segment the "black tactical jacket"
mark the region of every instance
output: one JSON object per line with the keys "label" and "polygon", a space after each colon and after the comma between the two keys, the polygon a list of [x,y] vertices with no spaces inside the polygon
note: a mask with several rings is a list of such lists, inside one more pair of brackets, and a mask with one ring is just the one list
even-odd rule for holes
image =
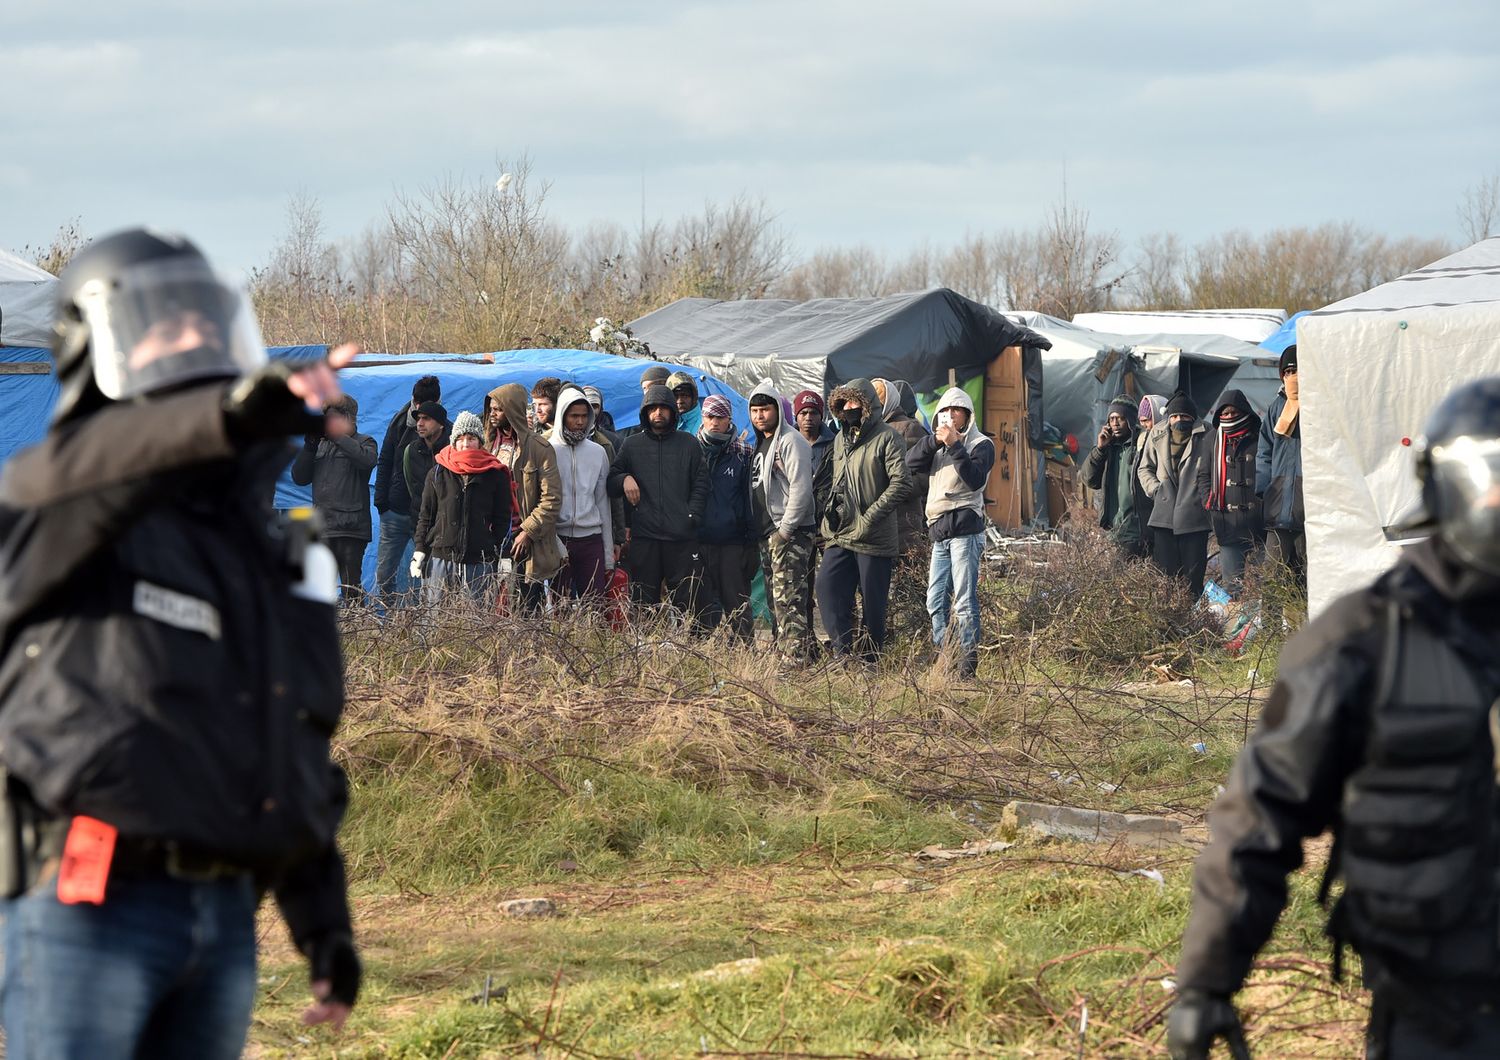
{"label": "black tactical jacket", "polygon": [[123,841],[171,843],[247,869],[273,888],[299,944],[318,933],[349,930],[342,863],[334,839],[347,800],[343,773],[329,761],[329,743],[343,704],[343,670],[334,607],[308,592],[293,536],[274,529],[268,497],[288,447],[271,443],[237,450],[225,433],[220,386],[203,386],[148,402],[115,405],[53,430],[42,442],[10,460],[0,481],[0,760],[46,813],[92,816],[117,826]]}
{"label": "black tactical jacket", "polygon": [[[1302,840],[1333,829],[1336,869],[1345,881],[1345,903],[1335,922],[1363,956],[1367,986],[1418,1015],[1479,999],[1500,1000],[1500,938],[1496,938],[1493,839],[1497,831],[1494,801],[1462,778],[1484,773],[1482,788],[1494,792],[1487,713],[1497,685],[1485,659],[1500,656],[1500,582],[1448,562],[1439,546],[1430,541],[1411,547],[1398,565],[1370,587],[1342,598],[1288,643],[1259,725],[1236,762],[1226,789],[1211,812],[1212,839],[1196,864],[1192,912],[1177,969],[1179,986],[1228,995],[1239,988],[1255,955],[1268,938],[1287,900],[1286,876],[1302,864]],[[1381,668],[1399,655],[1386,648],[1393,638],[1463,648],[1462,656],[1442,654],[1432,673],[1413,671],[1394,681]],[[1473,884],[1489,879],[1485,894],[1474,894]]]}

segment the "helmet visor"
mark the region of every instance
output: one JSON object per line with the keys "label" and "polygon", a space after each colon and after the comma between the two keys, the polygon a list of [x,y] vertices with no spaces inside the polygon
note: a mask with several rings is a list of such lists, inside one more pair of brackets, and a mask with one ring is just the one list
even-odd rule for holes
{"label": "helmet visor", "polygon": [[1437,509],[1433,514],[1439,522],[1439,534],[1463,559],[1487,571],[1500,572],[1500,439],[1462,436],[1432,448],[1430,454],[1432,483]]}
{"label": "helmet visor", "polygon": [[200,260],[173,259],[144,262],[123,271],[111,281],[95,280],[85,285],[75,299],[88,330],[96,384],[107,398],[121,400],[166,389],[194,380],[235,377],[265,364],[266,355],[251,307],[242,290]]}

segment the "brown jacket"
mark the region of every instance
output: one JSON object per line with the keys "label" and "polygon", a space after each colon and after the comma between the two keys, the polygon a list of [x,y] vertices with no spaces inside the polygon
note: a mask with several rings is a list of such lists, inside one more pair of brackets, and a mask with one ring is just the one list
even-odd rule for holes
{"label": "brown jacket", "polygon": [[562,565],[562,549],[556,535],[556,525],[562,505],[562,484],[553,447],[528,428],[526,412],[527,394],[522,385],[511,383],[496,388],[486,395],[484,413],[487,449],[499,455],[499,438],[490,425],[489,414],[491,407],[498,405],[517,438],[518,451],[510,467],[519,513],[516,532],[526,532],[531,540],[529,549],[521,559],[519,569],[528,581],[539,582],[554,576]]}

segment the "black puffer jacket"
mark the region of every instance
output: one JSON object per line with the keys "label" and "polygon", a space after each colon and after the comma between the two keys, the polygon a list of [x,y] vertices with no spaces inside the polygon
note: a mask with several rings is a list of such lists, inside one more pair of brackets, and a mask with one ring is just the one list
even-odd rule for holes
{"label": "black puffer jacket", "polygon": [[709,489],[707,466],[699,440],[676,429],[677,413],[673,394],[664,386],[652,386],[644,395],[641,407],[641,422],[646,425],[647,409],[660,404],[672,409],[672,429],[660,435],[647,428],[626,437],[609,473],[607,487],[610,497],[624,497],[624,479],[632,475],[640,489],[640,502],[626,507],[632,537],[666,541],[696,541],[706,506]]}
{"label": "black puffer jacket", "polygon": [[[1288,899],[1287,875],[1303,864],[1303,841],[1330,828],[1347,840],[1353,813],[1348,785],[1370,766],[1383,767],[1392,782],[1381,814],[1358,825],[1367,833],[1372,825],[1392,839],[1426,827],[1432,846],[1419,843],[1378,858],[1352,845],[1344,848],[1343,868],[1352,870],[1354,854],[1412,900],[1453,894],[1453,882],[1479,890],[1494,872],[1469,860],[1451,860],[1445,875],[1421,860],[1456,843],[1473,842],[1473,832],[1452,830],[1453,816],[1417,817],[1418,806],[1460,796],[1460,781],[1449,761],[1454,752],[1471,746],[1482,776],[1492,771],[1486,716],[1492,692],[1464,706],[1476,722],[1470,735],[1454,740],[1457,702],[1447,698],[1463,681],[1449,665],[1436,672],[1404,675],[1419,692],[1396,751],[1386,762],[1373,761],[1372,713],[1386,663],[1406,664],[1406,648],[1387,651],[1393,602],[1401,641],[1418,624],[1474,660],[1474,676],[1483,675],[1500,639],[1500,583],[1448,558],[1432,538],[1408,548],[1395,567],[1371,586],[1340,598],[1288,642],[1282,651],[1277,678],[1259,720],[1210,814],[1212,840],[1196,860],[1192,909],[1177,966],[1179,988],[1229,995],[1241,986],[1256,952],[1264,945]],[[1477,1001],[1490,1003],[1500,989],[1500,967],[1464,969],[1459,950],[1438,942],[1436,931],[1413,924],[1408,958],[1365,951],[1364,976],[1377,995],[1414,1004],[1416,1020],[1441,1016],[1450,1027],[1457,1022],[1448,1009]],[[1466,948],[1478,942],[1496,956],[1493,890],[1468,909],[1442,905]],[[1414,972],[1415,962],[1452,958],[1450,979]],[[1490,841],[1500,830],[1500,822],[1489,822]]]}
{"label": "black puffer jacket", "polygon": [[[311,484],[313,502],[322,520],[324,536],[330,538],[352,538],[368,542],[372,537],[372,521],[370,513],[370,473],[377,463],[378,455],[375,439],[367,435],[354,433],[338,439],[309,435],[294,460],[291,469],[291,478],[298,486]],[[356,424],[357,407],[353,398],[345,395],[341,400],[325,408],[325,412],[338,412]]]}
{"label": "black puffer jacket", "polygon": [[451,562],[476,563],[497,560],[511,531],[512,513],[512,492],[509,471],[502,465],[476,474],[459,474],[439,464],[430,471],[413,534],[413,550]]}
{"label": "black puffer jacket", "polygon": [[0,487],[0,760],[45,810],[59,816],[90,815],[118,827],[123,840],[176,842],[253,870],[272,885],[299,942],[322,932],[349,930],[341,861],[334,840],[347,798],[343,777],[328,755],[343,703],[343,672],[330,577],[316,587],[305,581],[294,533],[275,530],[266,498],[288,451],[281,443],[237,449],[225,432],[222,387],[210,385],[139,403],[115,405],[60,427],[8,463]]}

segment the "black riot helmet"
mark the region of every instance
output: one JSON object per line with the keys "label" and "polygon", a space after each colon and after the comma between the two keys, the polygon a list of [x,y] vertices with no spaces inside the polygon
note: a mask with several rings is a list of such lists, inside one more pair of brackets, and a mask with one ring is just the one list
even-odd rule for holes
{"label": "black riot helmet", "polygon": [[52,348],[60,390],[53,423],[68,421],[113,401],[134,399],[196,381],[239,376],[264,364],[266,357],[249,303],[240,288],[217,273],[194,243],[179,235],[138,228],[115,233],[91,243],[74,257],[59,277],[57,310]]}
{"label": "black riot helmet", "polygon": [[1468,383],[1452,392],[1434,409],[1416,445],[1417,465],[1424,505],[1440,540],[1462,561],[1489,574],[1500,574],[1500,375]]}

